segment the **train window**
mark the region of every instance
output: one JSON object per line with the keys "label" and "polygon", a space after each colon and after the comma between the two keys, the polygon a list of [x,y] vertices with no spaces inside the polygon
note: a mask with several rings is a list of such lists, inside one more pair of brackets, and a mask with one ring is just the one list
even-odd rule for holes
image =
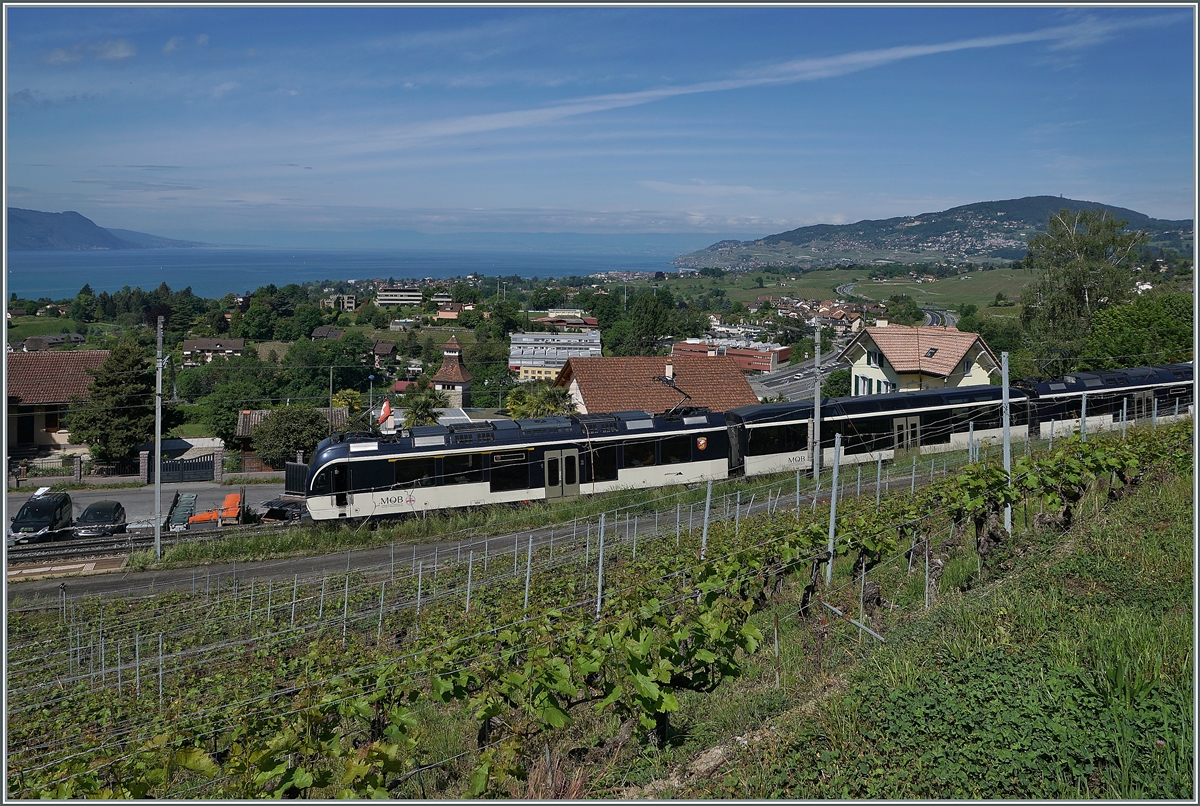
{"label": "train window", "polygon": [[395,486],[407,487],[418,486],[422,487],[433,486],[435,482],[435,475],[434,461],[432,456],[412,459],[393,461],[395,470],[394,481]]}
{"label": "train window", "polygon": [[578,483],[578,457],[573,454],[563,457],[563,483],[565,486],[572,487]]}
{"label": "train window", "polygon": [[529,474],[528,465],[525,453],[509,453],[505,454],[492,454],[490,492],[500,492],[524,489],[529,488]]}
{"label": "train window", "polygon": [[946,409],[939,409],[923,413],[921,420],[921,444],[949,444],[954,416],[952,410]]}
{"label": "train window", "polygon": [[802,450],[808,445],[808,427],[806,423],[793,423],[781,425],[756,428],[749,430],[747,455],[753,456],[795,452]]}
{"label": "train window", "polygon": [[686,435],[662,439],[660,443],[660,455],[662,464],[671,464],[682,463],[690,461],[690,449],[692,438]]}
{"label": "train window", "polygon": [[590,469],[592,482],[618,480],[617,446],[612,444],[591,449],[587,465]]}
{"label": "train window", "polygon": [[458,484],[483,482],[483,457],[479,454],[461,454],[443,457],[443,484]]}
{"label": "train window", "polygon": [[319,472],[314,479],[311,491],[313,495],[322,495],[329,494],[330,490],[330,468],[326,467]]}
{"label": "train window", "polygon": [[889,449],[891,445],[891,420],[886,418],[849,419],[844,425],[842,446],[845,454],[856,454]]}
{"label": "train window", "polygon": [[631,441],[625,443],[624,449],[625,467],[629,468],[655,466],[656,460],[655,441],[651,440]]}
{"label": "train window", "polygon": [[351,466],[353,489],[360,490],[387,489],[393,484],[394,474],[387,461],[378,461],[355,462]]}

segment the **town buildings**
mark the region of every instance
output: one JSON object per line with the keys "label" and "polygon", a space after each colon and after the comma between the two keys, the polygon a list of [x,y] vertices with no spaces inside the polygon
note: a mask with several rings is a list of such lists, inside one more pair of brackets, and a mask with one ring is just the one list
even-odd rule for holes
{"label": "town buildings", "polygon": [[183,367],[192,367],[209,363],[217,356],[227,357],[242,356],[245,345],[245,339],[237,338],[202,338],[185,340],[182,347]]}
{"label": "town buildings", "polygon": [[15,352],[7,355],[6,389],[8,436],[6,450],[8,457],[30,456],[40,452],[64,450],[71,442],[66,414],[70,402],[75,399],[86,399],[93,373],[109,355],[107,350],[63,351]]}
{"label": "town buildings", "polygon": [[766,343],[744,339],[698,338],[690,338],[672,345],[672,357],[685,356],[727,357],[734,360],[741,371],[745,373],[774,371],[790,359],[792,348],[774,343]]}
{"label": "town buildings", "polygon": [[553,380],[570,358],[600,357],[602,353],[600,332],[596,329],[583,332],[535,333],[515,332],[511,334],[509,369],[518,373],[518,380]]}

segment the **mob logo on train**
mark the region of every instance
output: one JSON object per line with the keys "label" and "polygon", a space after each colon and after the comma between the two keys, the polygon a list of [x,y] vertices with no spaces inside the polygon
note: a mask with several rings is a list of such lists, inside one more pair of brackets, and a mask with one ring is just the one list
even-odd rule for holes
{"label": "mob logo on train", "polygon": [[697,437],[696,441],[697,449],[701,451],[705,450],[707,447],[707,437]]}

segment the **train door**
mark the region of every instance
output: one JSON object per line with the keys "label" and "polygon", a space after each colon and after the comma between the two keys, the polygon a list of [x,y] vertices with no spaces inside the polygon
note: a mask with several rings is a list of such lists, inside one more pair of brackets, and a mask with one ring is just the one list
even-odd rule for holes
{"label": "train door", "polygon": [[557,451],[545,451],[544,456],[544,464],[546,495],[546,499],[579,496],[579,465],[577,449],[565,449]]}
{"label": "train door", "polygon": [[1150,391],[1142,391],[1133,394],[1132,407],[1133,411],[1130,413],[1133,420],[1140,420],[1152,417],[1154,392]]}
{"label": "train door", "polygon": [[908,416],[893,418],[894,446],[895,450],[920,447],[920,416]]}
{"label": "train door", "polygon": [[344,517],[349,503],[349,471],[350,467],[348,462],[339,462],[330,466],[331,476],[331,491],[334,497],[334,503],[338,510],[339,517]]}

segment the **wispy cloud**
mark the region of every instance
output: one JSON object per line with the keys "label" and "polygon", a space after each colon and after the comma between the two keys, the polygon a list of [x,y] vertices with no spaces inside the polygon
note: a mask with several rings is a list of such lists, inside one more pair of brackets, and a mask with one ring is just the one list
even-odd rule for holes
{"label": "wispy cloud", "polygon": [[703,180],[695,179],[690,183],[684,184],[650,180],[639,181],[638,185],[654,191],[673,195],[708,198],[727,198],[733,196],[781,196],[781,191],[742,185],[727,185],[708,182]]}
{"label": "wispy cloud", "polygon": [[107,61],[121,61],[135,56],[137,52],[133,45],[127,41],[118,39],[119,40],[108,40],[91,45],[96,59]]}
{"label": "wispy cloud", "polygon": [[169,55],[177,51],[184,38],[180,36],[172,36],[162,48],[162,54]]}
{"label": "wispy cloud", "polygon": [[1178,15],[1161,15],[1150,19],[1106,21],[1089,18],[1074,23],[1022,33],[972,38],[934,44],[902,46],[791,61],[747,72],[736,78],[577,98],[550,106],[436,120],[415,124],[395,130],[392,136],[401,142],[408,138],[436,138],[547,124],[570,117],[641,105],[676,97],[830,78],[918,58],[975,49],[987,49],[1042,42],[1058,48],[1079,48],[1100,44],[1124,28],[1163,25],[1177,21]]}
{"label": "wispy cloud", "polygon": [[221,97],[230,91],[238,87],[240,85],[236,82],[230,81],[226,81],[212,88],[211,93],[212,97],[216,99]]}

